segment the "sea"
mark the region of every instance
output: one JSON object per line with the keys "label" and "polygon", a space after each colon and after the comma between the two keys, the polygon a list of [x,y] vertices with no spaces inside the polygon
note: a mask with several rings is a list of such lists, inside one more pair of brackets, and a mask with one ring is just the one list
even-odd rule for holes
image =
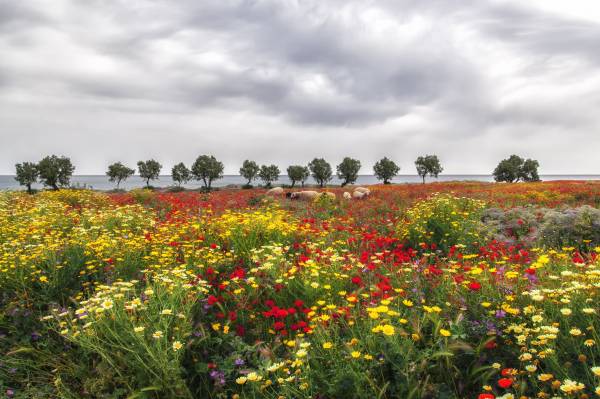
{"label": "sea", "polygon": [[[71,185],[76,188],[83,188],[99,190],[111,190],[116,188],[116,184],[108,181],[108,177],[104,175],[74,175],[71,180]],[[480,175],[474,174],[456,175],[446,174],[440,176],[436,179],[427,177],[427,182],[470,181],[493,182],[493,175]],[[600,175],[540,175],[541,180],[545,181],[568,180],[600,180]],[[213,182],[212,187],[220,187],[244,185],[247,181],[239,175],[226,175],[221,179]],[[15,180],[13,175],[0,175],[0,190],[9,190],[22,189]],[[121,183],[120,188],[128,190],[145,186],[145,181],[136,175]],[[391,183],[421,183],[421,178],[417,175],[397,175]],[[164,175],[157,180],[151,181],[151,185],[155,187],[167,187],[176,185],[170,176]],[[368,185],[382,183],[372,175],[359,175],[356,185]],[[202,181],[189,181],[184,187],[190,189],[197,189],[203,186]],[[281,175],[274,185],[291,184],[287,175]],[[341,184],[341,180],[335,177],[328,184],[337,185]],[[305,183],[310,185],[317,183],[311,178]],[[33,188],[39,189],[44,187],[36,183]],[[257,186],[260,182],[254,180],[253,184]]]}

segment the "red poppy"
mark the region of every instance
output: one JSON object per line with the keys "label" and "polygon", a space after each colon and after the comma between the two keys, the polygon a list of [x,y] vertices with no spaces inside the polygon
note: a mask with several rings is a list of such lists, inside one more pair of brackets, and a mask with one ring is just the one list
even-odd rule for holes
{"label": "red poppy", "polygon": [[499,380],[498,381],[498,386],[499,386],[504,389],[511,387],[513,382],[512,379],[507,378],[503,378]]}
{"label": "red poppy", "polygon": [[207,301],[209,305],[213,305],[218,302],[218,298],[213,295],[209,295]]}
{"label": "red poppy", "polygon": [[285,328],[285,324],[282,322],[279,321],[274,323],[274,329],[278,331],[281,330],[283,330]]}
{"label": "red poppy", "polygon": [[488,393],[481,393],[483,394],[479,394],[477,399],[495,399],[495,395]]}
{"label": "red poppy", "polygon": [[468,288],[473,291],[479,291],[481,288],[481,284],[477,282],[471,282],[470,284],[469,282]]}

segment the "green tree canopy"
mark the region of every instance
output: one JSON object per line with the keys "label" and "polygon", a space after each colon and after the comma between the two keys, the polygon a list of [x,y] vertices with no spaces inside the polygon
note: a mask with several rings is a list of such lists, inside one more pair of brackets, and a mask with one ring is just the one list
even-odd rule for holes
{"label": "green tree canopy", "polygon": [[256,162],[249,160],[245,160],[243,163],[242,167],[240,168],[239,172],[241,176],[248,180],[247,185],[249,186],[254,178],[255,180],[258,175],[260,170],[260,168]]}
{"label": "green tree canopy", "polygon": [[538,175],[539,161],[531,159],[527,159],[523,164],[521,171],[520,176],[523,181],[530,182],[535,182],[540,181],[539,174]]}
{"label": "green tree canopy", "polygon": [[198,180],[202,180],[206,189],[210,189],[213,181],[219,179],[223,177],[224,166],[222,162],[218,161],[214,156],[210,155],[200,155],[196,160],[192,166],[191,171],[193,176]]}
{"label": "green tree canopy", "polygon": [[300,165],[292,165],[287,168],[287,172],[288,176],[292,183],[292,187],[294,187],[296,182],[301,182],[303,188],[305,182],[310,175],[310,171],[308,167]]}
{"label": "green tree canopy", "polygon": [[59,157],[54,155],[44,157],[38,164],[37,168],[39,172],[39,176],[42,182],[45,186],[50,187],[55,190],[57,190],[61,187],[68,187],[75,168],[68,157],[63,156]]}
{"label": "green tree canopy", "polygon": [[443,168],[437,156],[435,155],[426,155],[424,156],[419,156],[415,162],[416,169],[418,174],[422,179],[424,184],[426,175],[437,178],[443,170]]}
{"label": "green tree canopy", "polygon": [[260,167],[259,178],[264,182],[267,187],[270,187],[272,182],[279,179],[280,170],[276,165],[272,164],[273,165],[263,165]]}
{"label": "green tree canopy", "polygon": [[383,180],[383,184],[389,184],[391,179],[397,175],[400,169],[400,167],[396,165],[394,161],[391,160],[384,156],[380,161],[376,162],[373,168],[374,173],[378,180]]}
{"label": "green tree canopy", "polygon": [[157,180],[159,176],[162,166],[159,162],[153,159],[145,161],[139,161],[137,164],[139,173],[141,178],[143,178],[146,182],[146,186],[149,187],[150,180]]}
{"label": "green tree canopy", "polygon": [[134,174],[135,170],[124,165],[120,162],[116,162],[108,166],[108,170],[106,174],[109,178],[109,182],[117,182],[117,188],[119,188],[121,181],[123,181]]}
{"label": "green tree canopy", "polygon": [[508,158],[501,161],[500,162],[493,172],[494,179],[498,182],[518,182],[519,180],[528,181],[539,181],[538,169],[539,165],[537,160],[528,159],[526,160],[519,156],[513,154]]}
{"label": "green tree canopy", "polygon": [[313,177],[320,187],[322,187],[331,180],[333,175],[331,165],[326,161],[322,158],[315,158],[310,162],[308,166],[311,172]]}
{"label": "green tree canopy", "polygon": [[182,161],[172,167],[171,174],[173,181],[177,182],[178,186],[187,183],[191,178],[191,172]]}
{"label": "green tree canopy", "polygon": [[337,167],[337,176],[343,180],[342,187],[346,185],[355,183],[358,177],[358,173],[361,167],[361,163],[359,160],[348,157],[345,157],[341,163]]}
{"label": "green tree canopy", "polygon": [[30,162],[24,162],[15,164],[16,172],[15,180],[19,182],[19,184],[27,187],[28,194],[33,192],[31,188],[32,184],[36,183],[39,176],[39,172],[37,164]]}

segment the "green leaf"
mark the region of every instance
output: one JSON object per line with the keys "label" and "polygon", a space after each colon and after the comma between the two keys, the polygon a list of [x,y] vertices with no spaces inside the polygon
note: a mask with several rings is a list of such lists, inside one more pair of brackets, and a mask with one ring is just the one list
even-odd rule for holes
{"label": "green leaf", "polygon": [[127,399],[133,399],[140,398],[145,396],[144,393],[147,392],[156,391],[160,391],[161,389],[160,387],[154,386],[150,386],[148,387],[142,388],[141,390],[127,397]]}

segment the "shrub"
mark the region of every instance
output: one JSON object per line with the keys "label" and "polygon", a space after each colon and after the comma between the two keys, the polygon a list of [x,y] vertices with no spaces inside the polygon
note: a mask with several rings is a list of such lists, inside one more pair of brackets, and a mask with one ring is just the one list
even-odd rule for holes
{"label": "shrub", "polygon": [[170,193],[174,193],[185,192],[186,190],[184,187],[180,186],[170,186],[172,187],[168,187],[166,191]]}
{"label": "shrub", "polygon": [[149,204],[155,199],[155,195],[153,191],[152,190],[147,188],[142,188],[144,189],[135,189],[130,191],[129,193],[137,204],[147,205]]}
{"label": "shrub", "polygon": [[586,205],[578,208],[569,208],[562,210],[548,210],[540,227],[539,242],[543,246],[555,248],[567,247],[575,247],[581,250],[585,250],[591,246],[600,244],[600,210]]}
{"label": "shrub", "polygon": [[537,241],[539,233],[539,226],[544,214],[544,210],[533,207],[517,207],[511,209],[491,208],[487,209],[483,212],[482,219],[486,229],[495,240],[512,244],[520,243],[529,246],[535,245]]}
{"label": "shrub", "polygon": [[485,205],[483,201],[462,197],[456,197],[449,194],[436,194],[428,199],[418,202],[407,211],[404,221],[398,227],[398,237],[411,247],[415,248],[426,245],[427,247],[436,248],[446,251],[452,246],[459,244],[475,250],[483,240],[481,234],[483,230],[483,225],[481,221],[481,216]]}
{"label": "shrub", "polygon": [[299,228],[291,214],[274,206],[266,206],[251,212],[226,211],[220,216],[212,221],[210,228],[210,233],[213,239],[228,248],[233,249],[240,258],[245,260],[249,259],[251,250],[271,242],[285,243],[291,241],[297,234]]}
{"label": "shrub", "polygon": [[537,246],[558,249],[565,247],[574,247],[579,250],[587,251],[594,246],[600,244],[600,210],[586,205],[581,207],[573,208],[554,209],[530,207],[518,207],[506,210],[498,208],[491,208],[484,211],[482,215],[482,220],[489,235],[497,241],[528,246]]}

